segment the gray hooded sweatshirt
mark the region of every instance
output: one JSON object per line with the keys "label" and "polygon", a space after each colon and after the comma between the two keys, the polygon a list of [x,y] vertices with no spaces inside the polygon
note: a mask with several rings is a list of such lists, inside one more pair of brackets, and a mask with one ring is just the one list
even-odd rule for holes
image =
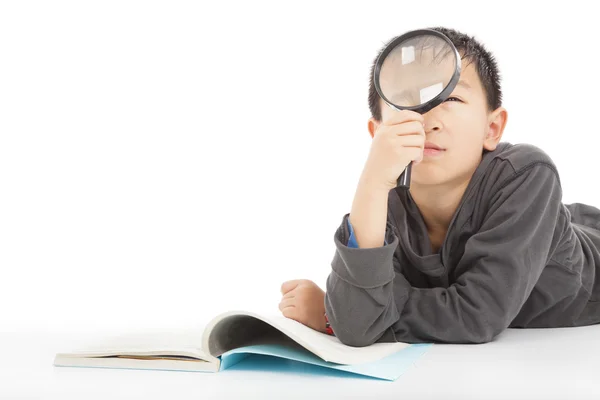
{"label": "gray hooded sweatshirt", "polygon": [[501,142],[494,151],[485,153],[473,175],[449,226],[445,240],[438,253],[433,253],[423,218],[409,191],[398,188],[389,191],[385,244],[376,248],[355,248],[347,246],[349,237],[348,212],[333,236],[336,249],[326,283],[325,309],[333,331],[341,342],[353,346],[366,346],[376,342],[485,343],[507,328],[571,327],[600,323],[600,209],[581,203],[563,204],[560,180],[554,163],[546,153],[532,145]]}

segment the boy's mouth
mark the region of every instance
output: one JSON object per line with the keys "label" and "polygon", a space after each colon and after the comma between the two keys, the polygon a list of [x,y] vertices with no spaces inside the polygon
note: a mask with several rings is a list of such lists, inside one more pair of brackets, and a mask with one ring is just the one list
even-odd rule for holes
{"label": "boy's mouth", "polygon": [[443,149],[439,146],[434,143],[427,141],[426,142],[424,148],[425,149],[429,149],[442,151],[446,149]]}
{"label": "boy's mouth", "polygon": [[426,141],[424,148],[423,156],[426,157],[433,157],[442,155],[445,151],[446,150],[442,148],[436,144],[432,142],[428,141]]}

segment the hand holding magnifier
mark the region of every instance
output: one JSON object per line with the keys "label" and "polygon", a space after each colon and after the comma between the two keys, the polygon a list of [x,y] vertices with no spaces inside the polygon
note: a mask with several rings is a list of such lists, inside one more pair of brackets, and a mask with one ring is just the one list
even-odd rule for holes
{"label": "hand holding magnifier", "polygon": [[[423,114],[445,101],[453,91],[460,77],[461,65],[460,55],[451,41],[442,33],[429,29],[422,29],[408,32],[396,38],[387,45],[378,58],[374,70],[374,84],[379,95],[387,105],[397,110],[410,110]],[[397,182],[400,187],[410,188],[412,161],[400,176]]]}

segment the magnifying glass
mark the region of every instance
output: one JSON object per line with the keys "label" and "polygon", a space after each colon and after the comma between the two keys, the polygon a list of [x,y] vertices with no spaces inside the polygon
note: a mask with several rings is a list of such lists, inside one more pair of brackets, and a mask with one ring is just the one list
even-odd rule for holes
{"label": "magnifying glass", "polygon": [[[460,77],[461,65],[461,59],[458,51],[448,37],[441,33],[430,29],[421,29],[408,32],[396,38],[387,45],[378,58],[374,70],[374,85],[379,95],[387,105],[397,110],[410,110],[423,114],[445,101],[453,91]],[[412,165],[412,160],[397,180],[397,185],[409,189]]]}

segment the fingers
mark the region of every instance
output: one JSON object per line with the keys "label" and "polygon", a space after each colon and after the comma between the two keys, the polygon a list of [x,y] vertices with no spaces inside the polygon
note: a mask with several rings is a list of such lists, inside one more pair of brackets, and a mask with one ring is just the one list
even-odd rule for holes
{"label": "fingers", "polygon": [[300,318],[296,307],[286,307],[282,309],[281,308],[282,315],[286,317],[297,321],[300,322],[299,320]]}
{"label": "fingers", "polygon": [[288,298],[286,299],[282,299],[282,300],[279,304],[279,309],[282,311],[286,308],[290,307],[294,307],[295,309],[295,300],[292,298]]}
{"label": "fingers", "polygon": [[407,122],[408,121],[415,121],[421,125],[422,128],[424,121],[424,116],[414,111],[407,110],[397,111],[390,113],[387,119],[383,120],[382,123],[384,125],[390,126]]}
{"label": "fingers", "polygon": [[296,293],[297,292],[292,290],[292,291],[289,292],[284,295],[283,295],[282,299],[293,298],[295,298]]}
{"label": "fingers", "polygon": [[281,287],[281,293],[285,295],[285,294],[294,289],[298,286],[298,284],[302,282],[304,280],[291,280],[283,283]]}
{"label": "fingers", "polygon": [[418,138],[421,137],[424,143],[425,137],[425,132],[424,127],[421,122],[417,121],[406,121],[400,124],[395,124],[391,126],[385,125],[380,125],[375,133],[375,136],[383,135],[392,137],[405,136],[414,136]]}
{"label": "fingers", "polygon": [[413,133],[402,137],[401,143],[403,147],[413,147],[417,148],[424,149],[425,143],[426,140],[424,136],[418,135],[417,135]]}
{"label": "fingers", "polygon": [[399,136],[406,135],[413,135],[418,134],[425,137],[425,133],[423,125],[417,121],[407,121],[401,125],[397,125],[393,127],[388,128],[395,134]]}
{"label": "fingers", "polygon": [[411,148],[410,150],[411,160],[415,162],[416,164],[420,163],[423,159],[423,149],[421,148]]}

